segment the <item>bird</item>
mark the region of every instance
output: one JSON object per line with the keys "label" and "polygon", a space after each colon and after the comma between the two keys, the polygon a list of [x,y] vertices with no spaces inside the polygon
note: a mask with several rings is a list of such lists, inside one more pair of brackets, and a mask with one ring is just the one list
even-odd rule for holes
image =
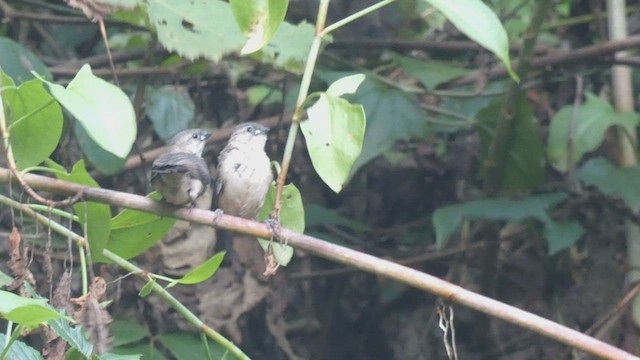
{"label": "bird", "polygon": [[249,122],[236,126],[228,142],[218,156],[216,187],[216,196],[218,207],[223,213],[253,220],[258,214],[264,203],[266,195],[273,180],[273,175],[271,169],[270,160],[265,151],[265,147],[269,128],[257,123]]}
{"label": "bird", "polygon": [[166,202],[174,205],[183,206],[189,204],[192,208],[196,201],[207,189],[211,185],[212,179],[207,165],[202,157],[206,140],[211,136],[211,132],[199,129],[188,129],[180,132],[171,139],[167,152],[158,157],[153,163],[151,169],[151,186],[161,194]]}

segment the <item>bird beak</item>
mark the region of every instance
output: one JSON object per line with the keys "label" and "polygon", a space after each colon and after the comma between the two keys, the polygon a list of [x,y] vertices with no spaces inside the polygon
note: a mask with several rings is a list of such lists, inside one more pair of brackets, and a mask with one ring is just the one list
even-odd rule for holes
{"label": "bird beak", "polygon": [[199,135],[199,136],[200,141],[205,141],[209,138],[211,137],[212,133],[208,131],[201,131]]}

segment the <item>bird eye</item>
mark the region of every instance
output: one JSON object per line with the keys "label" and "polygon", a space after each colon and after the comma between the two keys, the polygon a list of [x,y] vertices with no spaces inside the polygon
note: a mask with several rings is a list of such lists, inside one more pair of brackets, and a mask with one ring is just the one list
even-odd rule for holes
{"label": "bird eye", "polygon": [[253,126],[249,126],[248,128],[247,126],[247,132],[252,133],[254,132],[254,128]]}
{"label": "bird eye", "polygon": [[198,134],[197,133],[193,133],[192,136],[193,139],[197,139],[198,138]]}

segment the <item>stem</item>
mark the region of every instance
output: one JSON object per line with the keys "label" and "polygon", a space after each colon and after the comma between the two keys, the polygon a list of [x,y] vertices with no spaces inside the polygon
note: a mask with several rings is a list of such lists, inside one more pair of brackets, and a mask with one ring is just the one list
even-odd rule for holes
{"label": "stem", "polygon": [[84,295],[88,294],[88,287],[87,266],[86,260],[85,247],[80,245],[79,249],[80,265],[81,269],[82,285],[82,294]]}
{"label": "stem", "polygon": [[[205,324],[195,315],[161,286],[155,282],[151,282],[152,290],[168,304],[185,318],[189,322],[202,332],[232,353],[239,359],[250,359],[237,346],[210,327]],[[146,282],[149,282],[152,278],[147,272],[106,249],[101,254],[126,270],[132,273]]]}
{"label": "stem", "polygon": [[283,156],[282,163],[282,169],[278,176],[276,183],[276,196],[273,210],[271,216],[273,218],[279,220],[282,203],[282,194],[291,160],[300,121],[302,117],[303,111],[302,107],[308,94],[314,68],[322,41],[322,37],[321,33],[324,27],[328,10],[329,0],[321,0],[319,5],[318,16],[316,24],[316,34],[313,39],[305,67],[296,104],[296,109],[293,115]]}
{"label": "stem", "polygon": [[320,34],[321,37],[325,36],[339,28],[362,17],[367,15],[370,13],[390,4],[397,0],[383,0],[383,1],[368,7],[353,14],[333,24],[326,27]]}
{"label": "stem", "polygon": [[47,206],[38,204],[29,204],[26,206],[28,206],[34,210],[39,211],[50,213],[59,216],[63,218],[69,219],[74,221],[79,222],[79,217],[70,213],[67,212],[56,208],[51,208]]}
{"label": "stem", "polygon": [[[188,321],[202,332],[240,359],[250,359],[242,351],[231,342],[217,332],[206,325],[161,286],[154,282],[153,285],[153,290]],[[80,250],[80,259],[83,269],[87,268],[84,253],[84,245],[86,241],[83,237],[58,223],[51,220],[47,217],[38,213],[26,205],[13,200],[0,194],[0,203],[12,207],[21,211],[45,226],[49,226],[52,230],[64,236],[71,238],[78,246]],[[103,255],[121,267],[133,273],[147,282],[152,278],[149,274],[128,261],[105,249]],[[83,272],[83,293],[87,294],[86,285],[86,272]]]}
{"label": "stem", "polygon": [[551,4],[550,0],[543,0],[538,2],[533,17],[525,35],[525,39],[518,63],[517,72],[521,80],[520,84],[513,82],[510,87],[502,106],[500,119],[496,127],[495,134],[489,147],[487,159],[485,160],[486,172],[487,174],[484,182],[484,186],[490,193],[498,191],[502,187],[505,164],[508,157],[516,110],[517,102],[522,90],[522,84],[526,79],[527,75],[531,66],[531,59],[534,54],[535,43],[546,14]]}

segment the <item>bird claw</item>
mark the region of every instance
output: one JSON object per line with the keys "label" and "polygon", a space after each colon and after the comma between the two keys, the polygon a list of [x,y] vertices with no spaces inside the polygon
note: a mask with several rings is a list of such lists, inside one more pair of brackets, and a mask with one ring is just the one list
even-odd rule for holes
{"label": "bird claw", "polygon": [[214,211],[213,225],[216,226],[218,223],[220,219],[220,218],[224,213],[222,209],[219,208],[215,210]]}

